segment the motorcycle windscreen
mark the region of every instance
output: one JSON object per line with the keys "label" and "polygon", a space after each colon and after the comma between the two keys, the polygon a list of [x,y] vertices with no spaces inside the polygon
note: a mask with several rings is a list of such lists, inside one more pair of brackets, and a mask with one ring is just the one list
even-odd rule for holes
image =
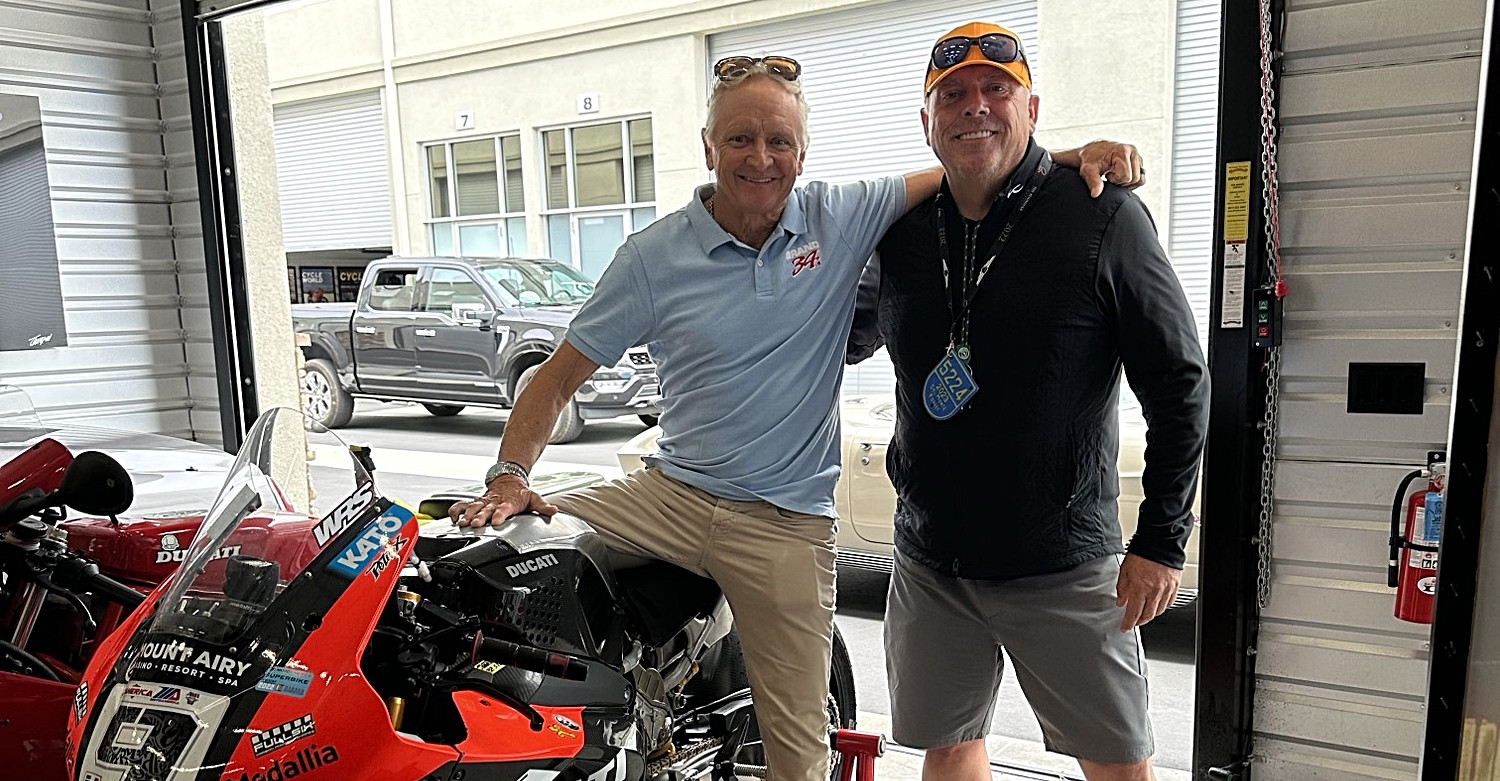
{"label": "motorcycle windscreen", "polygon": [[[358,770],[360,742],[380,734],[395,738],[382,701],[361,675],[359,663],[365,645],[417,536],[414,513],[377,496],[368,471],[353,457],[348,467],[308,466],[310,422],[294,410],[272,410],[256,423],[179,571],[163,585],[155,616],[142,624],[118,658],[78,745],[77,765],[82,777],[108,781],[170,781],[203,777],[245,779],[292,777],[337,763],[339,771]],[[260,507],[310,506],[309,514],[256,512]],[[420,761],[433,766],[450,758],[451,751]],[[317,496],[308,506],[301,503],[298,494]]]}

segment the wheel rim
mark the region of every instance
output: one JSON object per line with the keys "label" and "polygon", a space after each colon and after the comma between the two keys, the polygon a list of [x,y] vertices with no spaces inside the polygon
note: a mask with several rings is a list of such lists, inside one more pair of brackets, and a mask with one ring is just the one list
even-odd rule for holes
{"label": "wheel rim", "polygon": [[304,375],[302,385],[304,400],[304,413],[320,421],[325,419],[332,407],[332,390],[330,385],[323,375],[314,370],[307,370]]}

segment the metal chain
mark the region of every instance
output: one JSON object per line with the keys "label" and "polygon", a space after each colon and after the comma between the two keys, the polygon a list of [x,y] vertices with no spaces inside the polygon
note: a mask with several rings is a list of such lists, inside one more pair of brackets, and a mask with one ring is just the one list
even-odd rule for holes
{"label": "metal chain", "polygon": [[[1261,40],[1261,119],[1263,135],[1261,152],[1263,217],[1266,246],[1265,259],[1268,284],[1281,293],[1279,262],[1279,216],[1277,206],[1277,173],[1275,92],[1271,39],[1271,0],[1260,0]],[[1274,492],[1274,471],[1278,430],[1278,401],[1281,346],[1267,348],[1266,365],[1266,389],[1262,430],[1262,456],[1259,527],[1256,541],[1258,546],[1257,601],[1261,611],[1267,608],[1271,592],[1271,580]]]}

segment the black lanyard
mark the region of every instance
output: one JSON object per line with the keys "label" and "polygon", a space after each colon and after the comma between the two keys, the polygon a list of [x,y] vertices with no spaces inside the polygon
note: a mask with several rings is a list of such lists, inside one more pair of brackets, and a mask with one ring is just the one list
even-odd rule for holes
{"label": "black lanyard", "polygon": [[[960,341],[960,329],[966,334],[969,309],[977,293],[979,286],[993,263],[1000,255],[1012,232],[1044,182],[1052,167],[1052,160],[1049,153],[1043,151],[1035,170],[1026,183],[1018,186],[1007,195],[1008,199],[1024,189],[1021,199],[1011,211],[1006,223],[993,244],[988,258],[982,266],[972,286],[968,286],[966,277],[962,305],[955,313],[953,303],[954,297],[950,278],[951,268],[945,218],[941,204],[941,193],[937,200],[937,213],[940,261],[941,259],[946,298],[950,314],[950,348],[960,344],[967,351],[967,346]],[[960,355],[965,361],[968,355]]]}

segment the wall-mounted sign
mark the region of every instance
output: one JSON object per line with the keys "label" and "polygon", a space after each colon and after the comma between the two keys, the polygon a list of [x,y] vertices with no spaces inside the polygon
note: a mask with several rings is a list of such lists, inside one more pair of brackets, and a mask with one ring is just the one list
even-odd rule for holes
{"label": "wall-mounted sign", "polygon": [[31,96],[0,94],[0,281],[0,351],[45,349],[67,346],[68,339],[61,292],[59,266],[39,99]]}
{"label": "wall-mounted sign", "polygon": [[337,271],[337,300],[341,302],[352,302],[357,301],[358,295],[364,272],[364,267],[339,267]]}
{"label": "wall-mounted sign", "polygon": [[320,303],[331,302],[336,299],[335,272],[333,268],[325,267],[300,267],[299,274],[304,303]]}
{"label": "wall-mounted sign", "polygon": [[475,113],[471,110],[457,112],[455,116],[455,130],[462,131],[475,129]]}
{"label": "wall-mounted sign", "polygon": [[600,111],[600,101],[598,93],[584,93],[577,96],[577,113],[581,114],[596,113]]}

